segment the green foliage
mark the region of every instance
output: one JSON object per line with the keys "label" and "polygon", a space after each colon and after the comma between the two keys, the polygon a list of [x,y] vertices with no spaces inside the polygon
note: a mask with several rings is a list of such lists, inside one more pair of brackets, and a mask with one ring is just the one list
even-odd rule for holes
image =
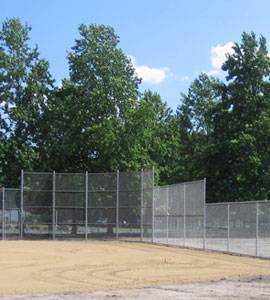
{"label": "green foliage", "polygon": [[88,26],[82,25],[78,28],[82,38],[75,41],[75,45],[68,54],[68,59],[70,67],[70,79],[63,80],[61,88],[55,90],[54,96],[49,99],[44,119],[49,120],[43,130],[40,142],[47,150],[42,152],[43,161],[47,161],[46,156],[50,159],[50,165],[57,171],[78,171],[105,172],[118,170],[122,162],[123,155],[117,155],[121,150],[121,133],[129,117],[130,111],[135,107],[139,96],[138,87],[140,80],[136,77],[130,61],[117,46],[119,40],[111,27],[92,25]]}
{"label": "green foliage", "polygon": [[178,155],[177,163],[175,167],[175,173],[179,173],[175,180],[180,181],[199,179],[204,177],[208,177],[206,161],[207,153],[211,143],[211,136],[214,128],[213,119],[213,111],[220,99],[220,90],[222,87],[222,82],[214,78],[210,77],[206,74],[202,73],[199,77],[192,82],[187,95],[182,94],[182,103],[178,107],[176,114],[178,131],[179,131],[181,140]]}
{"label": "green foliage", "polygon": [[53,82],[48,70],[49,65],[47,61],[39,58],[38,46],[35,46],[32,50],[28,44],[31,27],[26,24],[22,25],[17,17],[4,21],[0,35],[0,111],[2,143],[1,156],[2,161],[1,165],[2,173],[1,183],[8,185],[18,184],[17,178],[20,173],[20,169],[25,168],[29,170],[35,167],[35,163],[37,159],[37,153],[35,150],[35,137],[40,126],[40,117],[47,98],[49,95]]}
{"label": "green foliage", "polygon": [[130,60],[118,46],[119,38],[112,27],[101,25],[79,25],[80,37],[67,55],[70,73],[70,79],[63,79],[61,87],[54,87],[49,70],[49,62],[39,57],[38,47],[29,47],[30,26],[21,24],[19,19],[13,18],[3,21],[0,39],[0,185],[17,187],[20,169],[42,171],[73,172],[103,172],[135,170],[156,166],[157,180],[160,184],[166,184],[207,177],[207,199],[211,202],[262,199],[270,199],[270,169],[269,165],[270,153],[270,60],[267,49],[267,40],[262,36],[257,40],[254,33],[243,33],[241,44],[234,44],[234,53],[229,55],[222,67],[227,74],[226,83],[202,73],[191,84],[187,94],[181,94],[181,101],[175,115],[158,94],[147,91],[139,93],[140,80],[136,75]]}
{"label": "green foliage", "polygon": [[267,161],[269,157],[269,149],[265,142],[265,137],[268,137],[268,130],[270,123],[269,83],[270,61],[266,47],[266,39],[261,36],[258,43],[254,33],[248,34],[243,32],[242,39],[242,44],[235,44],[234,50],[234,54],[228,56],[226,61],[223,66],[223,70],[228,72],[227,80],[228,84],[223,88],[222,97],[220,102],[215,109],[214,118],[213,144],[209,156],[209,160],[215,162],[216,166],[211,166],[210,199],[213,201],[231,201],[257,199],[269,199],[269,173],[266,160]]}
{"label": "green foliage", "polygon": [[147,90],[139,100],[136,106],[130,110],[129,118],[125,124],[121,133],[122,143],[121,154],[123,157],[121,161],[120,170],[131,169],[150,168],[154,165],[156,168],[157,176],[160,172],[160,180],[164,183],[168,182],[170,173],[169,166],[169,162],[173,158],[176,144],[178,143],[177,134],[173,125],[174,119],[171,109],[167,107],[166,103],[163,103],[159,95]]}

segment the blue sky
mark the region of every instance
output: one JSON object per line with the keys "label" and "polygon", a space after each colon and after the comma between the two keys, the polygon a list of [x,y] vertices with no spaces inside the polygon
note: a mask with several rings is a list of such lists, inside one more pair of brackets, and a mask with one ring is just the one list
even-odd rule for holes
{"label": "blue sky", "polygon": [[141,91],[149,89],[160,94],[162,98],[174,111],[180,103],[181,92],[186,93],[191,82],[202,72],[225,78],[219,67],[224,59],[224,53],[230,51],[232,43],[241,41],[241,35],[244,31],[249,33],[253,30],[258,38],[261,33],[270,41],[270,0],[191,0],[187,1],[177,0],[47,0],[0,0],[0,18],[1,24],[6,18],[19,17],[21,21],[32,25],[32,30],[30,34],[31,42],[38,44],[41,55],[50,62],[50,71],[57,84],[64,78],[69,76],[66,54],[75,43],[75,39],[79,37],[78,30],[79,24],[102,24],[114,27],[116,33],[120,38],[119,48],[121,47],[125,54],[131,56],[135,68],[139,76],[143,77],[143,82],[140,87]]}

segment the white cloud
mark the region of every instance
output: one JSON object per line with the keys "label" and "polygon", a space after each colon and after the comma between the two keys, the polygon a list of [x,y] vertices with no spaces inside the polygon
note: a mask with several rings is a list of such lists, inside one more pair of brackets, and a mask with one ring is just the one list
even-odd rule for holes
{"label": "white cloud", "polygon": [[233,54],[234,51],[232,47],[234,46],[234,43],[230,42],[229,42],[224,45],[225,46],[218,45],[214,47],[212,45],[210,54],[211,53],[210,57],[212,66],[216,69],[214,69],[207,73],[209,75],[220,75],[221,73],[221,68],[226,59],[226,54]]}
{"label": "white cloud", "polygon": [[189,77],[185,75],[185,76],[180,77],[179,80],[182,81],[190,82],[191,81]]}
{"label": "white cloud", "polygon": [[206,73],[208,76],[217,76],[221,75],[221,69],[214,69],[216,70],[212,70]]}
{"label": "white cloud", "polygon": [[142,78],[142,81],[145,83],[157,84],[161,83],[164,79],[169,77],[173,77],[173,75],[171,71],[167,67],[161,68],[152,68],[148,66],[144,65],[138,66],[140,65],[137,65],[135,58],[131,56],[128,57],[130,58],[136,73],[139,78]]}

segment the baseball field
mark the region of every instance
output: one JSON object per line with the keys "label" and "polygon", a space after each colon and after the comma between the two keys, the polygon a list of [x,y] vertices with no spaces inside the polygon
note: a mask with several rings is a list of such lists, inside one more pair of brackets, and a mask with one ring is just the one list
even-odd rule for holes
{"label": "baseball field", "polygon": [[[63,299],[65,294],[68,299],[74,299],[83,293],[90,293],[89,297],[95,292],[108,294],[114,291],[137,290],[139,296],[141,288],[153,288],[163,286],[194,284],[194,288],[202,282],[214,282],[218,280],[233,280],[244,277],[263,278],[270,274],[270,261],[253,258],[234,256],[216,253],[141,243],[134,243],[111,241],[2,241],[0,247],[0,298],[7,299],[28,299],[27,296],[39,295],[45,299],[56,299],[57,295]],[[90,298],[85,297],[77,299],[108,299],[106,298]],[[68,298],[70,294],[72,292],[72,298]],[[55,298],[50,298],[53,293]],[[126,298],[121,296],[122,299],[134,299]]]}

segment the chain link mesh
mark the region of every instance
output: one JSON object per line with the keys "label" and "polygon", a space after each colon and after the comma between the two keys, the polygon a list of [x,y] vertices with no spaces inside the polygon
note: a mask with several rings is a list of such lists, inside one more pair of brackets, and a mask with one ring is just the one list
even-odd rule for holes
{"label": "chain link mesh", "polygon": [[[9,239],[17,239],[19,238],[20,226],[20,190],[16,189],[5,189],[4,192],[4,212],[2,209],[2,217],[1,224],[4,225],[2,229],[2,234],[4,234],[4,238]],[[1,197],[1,201],[2,203],[2,199]]]}
{"label": "chain link mesh", "polygon": [[157,187],[154,190],[154,242],[158,243],[199,248],[204,248],[204,197],[205,193],[204,188],[204,181],[183,183],[169,186]]}
{"label": "chain link mesh", "polygon": [[258,249],[257,254],[260,257],[266,257],[270,258],[270,207],[270,203],[269,201],[265,202],[260,202],[256,205],[258,205],[258,241],[257,245]]}
{"label": "chain link mesh", "polygon": [[101,174],[85,173],[78,174],[32,173],[27,172],[23,173],[23,185],[21,189],[5,189],[0,191],[0,219],[2,239],[61,238],[76,238],[91,237],[138,240],[171,245],[200,248],[232,253],[270,258],[270,201],[257,201],[250,202],[205,204],[205,181],[191,182],[153,188],[153,170],[146,170],[141,172],[105,173]]}
{"label": "chain link mesh", "polygon": [[227,245],[228,239],[228,206],[225,202],[224,204],[206,204],[206,229],[206,248],[210,250],[214,250],[227,251],[228,247]]}

